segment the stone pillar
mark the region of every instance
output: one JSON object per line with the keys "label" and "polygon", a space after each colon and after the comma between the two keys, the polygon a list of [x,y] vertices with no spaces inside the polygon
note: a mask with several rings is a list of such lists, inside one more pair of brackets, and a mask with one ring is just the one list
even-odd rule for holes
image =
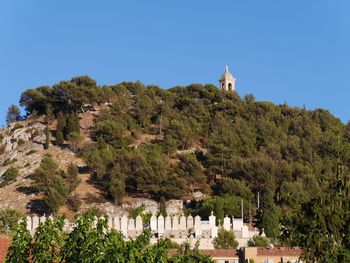
{"label": "stone pillar", "polygon": [[35,215],[32,217],[32,230],[36,230],[37,226],[38,228],[39,222],[39,217]]}
{"label": "stone pillar", "polygon": [[135,226],[135,230],[139,231],[143,231],[143,223],[142,218],[139,214],[136,218],[135,223],[136,223]]}
{"label": "stone pillar", "polygon": [[223,227],[226,231],[230,231],[231,229],[231,225],[230,218],[226,215],[223,221]]}
{"label": "stone pillar", "polygon": [[121,217],[120,226],[120,231],[124,236],[126,239],[128,236],[128,219],[126,215],[124,215]]}
{"label": "stone pillar", "polygon": [[135,230],[135,220],[132,218],[131,217],[128,221],[128,231],[131,230]]}
{"label": "stone pillar", "polygon": [[172,229],[175,230],[179,230],[179,218],[177,216],[173,216],[172,219]]}
{"label": "stone pillar", "polygon": [[119,216],[115,216],[113,219],[113,229],[118,230],[116,231],[120,231],[121,227],[120,229],[120,218]]}
{"label": "stone pillar", "polygon": [[241,230],[242,239],[243,238],[249,238],[249,231],[248,226],[244,225]]}
{"label": "stone pillar", "polygon": [[194,220],[192,216],[191,215],[187,217],[187,229],[193,229],[194,227]]}
{"label": "stone pillar", "polygon": [[157,224],[158,226],[158,233],[159,237],[164,236],[164,227],[165,229],[164,222],[164,218],[161,214],[158,218]]}
{"label": "stone pillar", "polygon": [[170,216],[166,216],[165,219],[165,231],[170,231],[172,229],[171,218]]}
{"label": "stone pillar", "polygon": [[179,229],[182,230],[186,230],[187,229],[186,222],[186,218],[183,214],[180,218],[180,222]]}
{"label": "stone pillar", "polygon": [[113,217],[112,216],[108,216],[107,222],[108,230],[112,230],[114,228],[113,225]]}
{"label": "stone pillar", "polygon": [[213,226],[211,229],[211,238],[216,238],[218,235],[218,227],[217,226]]}
{"label": "stone pillar", "polygon": [[213,212],[211,212],[211,215],[209,217],[209,223],[210,227],[212,227],[216,226],[216,218],[213,214]]}
{"label": "stone pillar", "polygon": [[202,233],[201,224],[201,220],[200,216],[197,215],[194,219],[194,225],[195,237],[201,237]]}
{"label": "stone pillar", "polygon": [[27,226],[27,230],[30,231],[33,229],[32,218],[33,217],[27,216],[26,218]]}
{"label": "stone pillar", "polygon": [[152,231],[156,231],[157,229],[157,219],[155,215],[152,215],[150,219],[150,227]]}
{"label": "stone pillar", "polygon": [[39,219],[39,223],[43,223],[44,224],[46,220],[46,217],[45,216],[41,216]]}

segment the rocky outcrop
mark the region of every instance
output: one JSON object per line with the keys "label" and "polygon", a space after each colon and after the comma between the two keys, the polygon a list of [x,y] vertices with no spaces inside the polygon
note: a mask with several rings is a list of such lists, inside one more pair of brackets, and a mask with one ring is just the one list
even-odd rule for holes
{"label": "rocky outcrop", "polygon": [[21,175],[26,175],[32,172],[37,168],[40,163],[42,157],[37,153],[44,148],[43,147],[45,140],[45,125],[38,122],[23,121],[14,123],[0,131],[2,138],[1,142],[0,169],[0,178],[10,165],[13,165],[20,169],[26,167]]}
{"label": "rocky outcrop", "polygon": [[[93,208],[98,208],[103,212],[107,214],[115,214],[121,216],[127,214],[131,211],[140,207],[144,207],[142,213],[147,214],[149,213],[153,215],[157,215],[159,211],[159,203],[153,200],[145,198],[134,198],[128,203],[123,204],[120,206],[114,205],[110,203],[94,204],[95,205],[87,204],[82,207],[83,210],[87,210]],[[170,200],[166,202],[166,210],[168,215],[181,215],[183,212],[183,200]]]}

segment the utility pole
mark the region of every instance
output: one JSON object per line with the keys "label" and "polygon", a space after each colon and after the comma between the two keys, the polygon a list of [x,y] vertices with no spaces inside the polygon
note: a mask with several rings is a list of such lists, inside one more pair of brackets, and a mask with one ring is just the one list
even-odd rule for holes
{"label": "utility pole", "polygon": [[258,191],[257,194],[257,208],[260,209],[260,191]]}
{"label": "utility pole", "polygon": [[242,212],[244,212],[243,203],[243,199],[241,199],[241,215],[242,221],[244,217],[244,213]]}

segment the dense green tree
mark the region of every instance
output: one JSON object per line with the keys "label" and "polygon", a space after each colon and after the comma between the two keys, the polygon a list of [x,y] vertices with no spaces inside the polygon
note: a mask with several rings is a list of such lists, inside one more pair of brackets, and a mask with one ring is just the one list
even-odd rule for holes
{"label": "dense green tree", "polygon": [[264,190],[261,195],[260,206],[258,213],[258,226],[260,230],[264,230],[265,233],[267,237],[275,238],[279,236],[280,234],[280,229],[279,220],[278,209],[274,202],[272,192],[269,190]]}
{"label": "dense green tree", "polygon": [[10,105],[7,112],[6,119],[7,124],[9,124],[15,121],[21,120],[20,119],[20,111],[19,107],[13,104],[11,105]]}
{"label": "dense green tree", "polygon": [[235,238],[234,232],[230,231],[226,231],[225,229],[221,228],[218,233],[218,235],[215,239],[214,237],[213,244],[215,249],[231,249],[235,250],[238,246],[239,244],[237,240]]}
{"label": "dense green tree", "polygon": [[254,235],[249,241],[248,239],[247,245],[250,247],[265,247],[269,245],[270,244],[270,240],[267,238],[263,236],[259,235]]}
{"label": "dense green tree", "polygon": [[167,215],[166,206],[166,202],[164,197],[163,196],[160,198],[159,209],[159,214],[160,214],[165,218]]}
{"label": "dense green tree", "polygon": [[60,262],[61,258],[59,248],[62,247],[64,240],[64,231],[63,233],[64,217],[60,217],[56,219],[47,219],[44,223],[40,223],[35,232],[31,249],[32,258],[31,258],[33,262],[45,262],[49,263],[52,262]]}
{"label": "dense green tree", "polygon": [[318,183],[322,186],[322,191],[318,192],[315,197],[303,203],[297,211],[285,222],[284,237],[289,241],[291,245],[297,245],[303,247],[302,258],[310,262],[348,262],[350,259],[350,241],[349,237],[350,207],[350,174],[348,169],[343,165],[339,163],[336,170],[333,175],[326,176],[322,175]]}
{"label": "dense green tree", "polygon": [[79,176],[78,167],[72,163],[68,166],[67,171],[64,175],[64,178],[68,185],[69,191],[70,192],[72,192],[78,185],[80,181]]}
{"label": "dense green tree", "polygon": [[33,187],[44,194],[43,201],[49,211],[53,212],[57,212],[58,208],[65,203],[67,197],[69,193],[69,188],[67,183],[64,179],[65,176],[63,171],[59,169],[58,165],[54,161],[50,155],[45,155],[42,160],[39,168],[37,168],[31,176],[34,182]]}
{"label": "dense green tree", "polygon": [[22,219],[19,223],[14,230],[12,234],[12,239],[8,252],[6,256],[6,262],[30,262],[29,259],[30,254],[31,242],[32,238],[30,233],[27,229],[26,219]]}

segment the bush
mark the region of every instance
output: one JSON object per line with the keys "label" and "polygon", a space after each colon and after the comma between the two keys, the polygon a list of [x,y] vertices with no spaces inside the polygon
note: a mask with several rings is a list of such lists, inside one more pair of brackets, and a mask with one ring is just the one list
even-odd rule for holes
{"label": "bush", "polygon": [[239,245],[238,241],[236,241],[234,232],[230,231],[227,231],[222,228],[219,231],[218,236],[213,240],[213,244],[216,250],[217,249],[231,249],[235,250],[238,246]]}
{"label": "bush", "polygon": [[249,247],[265,247],[270,244],[270,240],[268,238],[258,235],[254,235],[247,243]]}
{"label": "bush", "polygon": [[68,204],[72,210],[72,211],[77,212],[78,212],[80,208],[82,203],[80,198],[79,194],[73,193],[68,197],[67,202]]}
{"label": "bush", "polygon": [[23,216],[20,212],[14,209],[1,209],[0,212],[0,233],[3,233],[8,234],[10,231],[14,229],[18,222]]}
{"label": "bush", "polygon": [[1,179],[3,179],[3,181],[2,186],[6,185],[12,181],[16,180],[17,176],[18,178],[19,172],[18,168],[12,166],[6,170]]}
{"label": "bush", "polygon": [[18,146],[20,146],[24,144],[26,142],[22,139],[19,139],[17,142]]}

